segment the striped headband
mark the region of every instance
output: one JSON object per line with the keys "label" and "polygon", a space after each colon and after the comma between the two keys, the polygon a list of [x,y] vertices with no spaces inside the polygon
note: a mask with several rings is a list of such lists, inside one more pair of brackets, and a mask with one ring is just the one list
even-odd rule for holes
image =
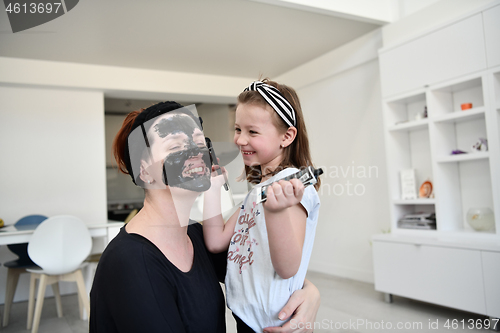
{"label": "striped headband", "polygon": [[264,83],[260,81],[254,81],[243,91],[255,91],[259,93],[266,101],[278,114],[287,124],[289,126],[296,126],[296,122],[295,111],[291,105],[281,93],[278,89],[270,85]]}

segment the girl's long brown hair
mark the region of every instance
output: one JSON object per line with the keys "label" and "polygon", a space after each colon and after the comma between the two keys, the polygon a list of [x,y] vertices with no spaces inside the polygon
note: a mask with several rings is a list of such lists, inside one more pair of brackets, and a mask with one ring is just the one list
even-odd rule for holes
{"label": "girl's long brown hair", "polygon": [[[277,88],[295,110],[297,126],[297,134],[293,142],[288,146],[284,148],[283,154],[284,158],[273,174],[276,173],[288,167],[294,167],[301,169],[313,165],[310,153],[308,136],[300,103],[297,93],[294,89],[266,78],[262,82]],[[261,95],[255,91],[244,91],[238,97],[238,104],[258,105],[264,108],[269,105]],[[257,184],[262,180],[263,171],[259,166],[245,166],[246,178],[250,183]],[[272,115],[273,123],[280,133],[285,133],[288,128],[288,126],[275,111]],[[315,185],[317,191],[321,184],[320,177]]]}

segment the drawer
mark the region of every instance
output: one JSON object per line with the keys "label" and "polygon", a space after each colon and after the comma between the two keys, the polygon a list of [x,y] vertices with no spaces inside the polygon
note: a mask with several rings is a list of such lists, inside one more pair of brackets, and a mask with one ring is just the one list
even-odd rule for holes
{"label": "drawer", "polygon": [[375,289],[382,292],[388,293],[476,313],[485,314],[485,309],[484,287],[482,275],[481,251],[431,246],[414,244],[373,241],[375,284]]}
{"label": "drawer", "polygon": [[481,251],[482,263],[484,275],[485,292],[486,304],[486,314],[491,317],[500,318],[500,253],[495,252],[491,252]]}

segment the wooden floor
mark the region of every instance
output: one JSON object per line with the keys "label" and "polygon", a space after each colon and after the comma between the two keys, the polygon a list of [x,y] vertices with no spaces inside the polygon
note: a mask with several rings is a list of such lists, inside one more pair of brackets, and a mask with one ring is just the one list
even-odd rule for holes
{"label": "wooden floor", "polygon": [[[468,332],[481,331],[477,329],[467,328],[468,320],[483,320],[487,317],[394,296],[394,303],[389,304],[385,303],[381,294],[375,291],[372,284],[354,281],[317,273],[310,272],[307,277],[319,288],[322,298],[322,303],[316,321],[316,332],[385,332],[389,331],[400,332]],[[64,317],[57,318],[55,302],[53,298],[47,298],[44,303],[39,333],[79,333],[88,332],[88,323],[79,319],[78,312],[78,303],[76,295],[62,296]],[[13,303],[9,326],[0,329],[1,333],[26,332],[26,320],[27,302]],[[234,321],[228,309],[227,316],[227,333],[235,333]],[[447,329],[444,325],[448,321],[451,326],[453,319],[460,327]],[[3,304],[0,311],[3,315]],[[465,328],[461,327],[464,322]]]}

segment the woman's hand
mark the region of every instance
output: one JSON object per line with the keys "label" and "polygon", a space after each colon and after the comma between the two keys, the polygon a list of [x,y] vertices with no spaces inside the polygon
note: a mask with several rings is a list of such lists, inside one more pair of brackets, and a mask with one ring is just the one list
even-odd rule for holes
{"label": "woman's hand", "polygon": [[274,213],[280,212],[289,207],[296,205],[301,201],[304,191],[304,186],[300,180],[296,179],[291,179],[293,180],[287,181],[281,180],[277,182],[272,183],[267,189],[267,201],[263,204],[266,211]]}
{"label": "woman's hand", "polygon": [[275,332],[288,333],[294,332],[297,333],[309,333],[313,332],[314,324],[320,304],[320,294],[316,286],[306,279],[305,279],[303,288],[294,292],[285,306],[281,311],[279,316],[282,321],[288,318],[293,314],[292,319],[280,327],[269,327],[264,329],[264,332],[269,333]]}

